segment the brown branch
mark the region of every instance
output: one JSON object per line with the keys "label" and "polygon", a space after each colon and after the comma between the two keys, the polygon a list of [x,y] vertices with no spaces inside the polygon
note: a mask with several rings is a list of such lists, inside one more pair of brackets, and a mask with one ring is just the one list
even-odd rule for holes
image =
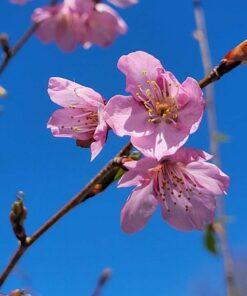
{"label": "brown branch", "polygon": [[[3,46],[2,46],[4,53],[4,57],[2,62],[0,65],[0,75],[1,75],[8,65],[11,60],[20,50],[30,38],[36,30],[37,30],[41,23],[35,23],[30,26],[30,27],[13,47],[9,47],[9,44],[8,47],[8,52],[6,52],[6,51]],[[57,0],[50,0],[50,6],[52,6],[56,4]]]}
{"label": "brown branch", "polygon": [[[195,17],[197,29],[195,36],[199,43],[203,65],[205,77],[200,83],[202,87],[208,85],[206,89],[206,93],[208,117],[208,126],[210,142],[210,148],[211,152],[214,157],[213,161],[216,165],[220,166],[220,158],[219,143],[215,137],[218,133],[217,120],[217,115],[214,97],[214,87],[211,83],[221,78],[225,74],[241,64],[242,61],[237,60],[231,61],[225,58],[220,63],[220,64],[211,71],[212,67],[211,57],[206,27],[204,11],[200,0],[193,0]],[[225,213],[223,199],[218,199],[217,207],[218,217],[222,225],[222,231],[218,232],[218,238],[224,265],[225,279],[227,287],[227,296],[238,296],[238,293],[234,273],[233,260],[231,256],[224,219]]]}
{"label": "brown branch", "polygon": [[[48,230],[57,222],[69,212],[79,204],[84,202],[88,199],[100,193],[108,187],[114,180],[116,173],[121,165],[119,161],[123,156],[127,156],[132,148],[132,146],[129,142],[116,156],[116,157],[109,161],[106,165],[85,187],[72,199],[65,205],[53,216],[49,219],[31,236],[27,238],[25,245],[19,246],[15,253],[4,270],[0,277],[0,287],[1,287],[19,260],[29,247],[35,242]],[[202,88],[210,84],[213,81],[207,77],[201,80],[199,84]]]}

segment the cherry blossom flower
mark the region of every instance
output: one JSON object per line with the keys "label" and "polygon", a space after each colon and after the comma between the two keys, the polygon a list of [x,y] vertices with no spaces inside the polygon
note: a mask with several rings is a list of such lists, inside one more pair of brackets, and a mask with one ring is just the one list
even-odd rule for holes
{"label": "cherry blossom flower", "polygon": [[74,50],[78,44],[86,42],[86,31],[84,23],[88,16],[92,11],[94,6],[92,0],[64,0],[63,4],[58,4],[42,8],[37,8],[34,12],[32,18],[35,23],[40,23],[40,24],[35,34],[45,43],[55,41],[60,49],[67,52]]}
{"label": "cherry blossom flower", "polygon": [[117,14],[115,10],[111,9],[108,5],[100,3],[96,4],[91,0],[64,0],[63,4],[57,4],[52,6],[41,8],[37,8],[34,12],[32,18],[35,23],[40,23],[40,24],[36,32],[37,35],[43,42],[48,43],[53,41],[57,43],[58,47],[62,50],[67,52],[72,51],[80,44],[87,48],[91,46],[91,44],[96,44],[104,47],[110,45],[118,35],[125,34],[127,30],[127,26],[121,17]]}
{"label": "cherry blossom flower", "polygon": [[164,70],[159,60],[147,53],[141,51],[137,51],[121,57],[118,63],[118,67],[126,76],[126,91],[132,94],[129,96],[117,95],[110,99],[106,107],[107,118],[107,122],[117,135],[122,136],[127,135],[131,136],[131,143],[144,154],[149,157],[154,157],[159,160],[166,155],[174,154],[186,141],[191,133],[194,133],[197,129],[201,120],[204,110],[204,104],[203,94],[197,82],[192,78],[187,78],[181,85],[177,80],[172,73]]}
{"label": "cherry blossom flower", "polygon": [[92,154],[91,160],[93,160],[100,152],[106,140],[108,127],[104,119],[104,101],[101,95],[90,88],[82,86],[69,80],[57,77],[52,77],[49,81],[48,93],[52,101],[64,108],[55,111],[49,120],[47,126],[55,137],[67,137],[77,139],[79,146],[86,147],[90,146]]}
{"label": "cherry blossom flower", "polygon": [[128,170],[119,181],[119,187],[136,186],[123,208],[121,215],[121,225],[123,230],[128,233],[133,233],[143,228],[159,204],[161,207],[163,218],[171,225],[177,229],[185,231],[196,229],[201,231],[207,223],[211,223],[214,217],[216,205],[216,197],[225,194],[229,181],[229,177],[222,172],[219,168],[212,164],[207,162],[212,156],[200,150],[185,148],[180,148],[174,155],[168,156],[159,162],[153,158],[145,158],[138,161],[132,161],[125,164]]}

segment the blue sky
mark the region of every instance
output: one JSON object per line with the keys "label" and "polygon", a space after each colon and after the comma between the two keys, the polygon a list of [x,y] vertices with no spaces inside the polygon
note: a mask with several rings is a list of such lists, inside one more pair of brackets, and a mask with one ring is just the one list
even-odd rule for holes
{"label": "blue sky", "polygon": [[[116,67],[117,60],[122,54],[141,49],[158,57],[166,68],[174,72],[181,81],[189,76],[199,79],[203,76],[198,45],[191,35],[195,27],[191,1],[140,0],[140,4],[120,12],[130,27],[128,34],[120,38],[110,47],[106,49],[95,47],[87,51],[80,48],[70,54],[63,54],[54,44],[45,46],[34,36],[13,60],[1,78],[0,82],[9,92],[8,100],[0,102],[4,107],[0,120],[1,147],[0,152],[0,269],[4,267],[16,245],[8,219],[8,214],[16,192],[22,189],[26,194],[25,202],[28,208],[27,231],[29,235],[87,183],[90,179],[120,148],[128,140],[118,138],[111,133],[104,150],[94,162],[90,163],[89,151],[77,148],[72,140],[53,138],[46,126],[47,119],[57,107],[50,101],[46,91],[49,76],[61,76],[93,88],[108,98],[117,93],[124,93],[125,79]],[[221,260],[207,253],[202,245],[202,232],[183,233],[173,229],[163,222],[158,211],[144,231],[131,236],[124,234],[119,227],[120,210],[129,193],[129,189],[116,189],[112,186],[107,191],[79,207],[62,220],[39,240],[24,256],[15,272],[10,276],[4,287],[4,292],[19,287],[30,286],[37,295],[90,295],[100,272],[105,267],[113,268],[113,277],[103,292],[106,296],[148,296],[152,295],[193,296],[194,287],[202,281],[211,283],[214,288],[222,287],[223,276]],[[234,256],[246,250],[247,236],[244,230],[247,226],[246,212],[247,208],[246,141],[245,135],[247,127],[246,112],[247,103],[244,90],[247,80],[247,68],[242,66],[216,83],[216,97],[220,131],[230,136],[230,141],[221,146],[223,168],[231,177],[231,187],[226,201],[227,213],[233,217],[229,226],[229,236]],[[217,63],[228,50],[246,38],[246,0],[204,1],[213,61]],[[1,32],[7,32],[13,44],[29,25],[31,14],[34,8],[46,2],[35,0],[23,7],[12,5],[5,0],[0,3]],[[200,130],[190,138],[188,145],[208,150],[208,137],[205,116]]]}

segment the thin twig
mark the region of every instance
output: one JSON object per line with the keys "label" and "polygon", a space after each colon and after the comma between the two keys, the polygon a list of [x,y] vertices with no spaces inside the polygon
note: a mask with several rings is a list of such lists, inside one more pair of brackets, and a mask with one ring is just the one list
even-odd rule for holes
{"label": "thin twig", "polygon": [[132,148],[132,146],[129,142],[116,156],[116,157],[111,160],[80,192],[65,205],[53,216],[49,219],[31,236],[27,238],[25,245],[20,245],[0,277],[0,287],[2,286],[5,280],[23,254],[33,243],[59,220],[74,208],[81,203],[101,192],[106,188],[105,183],[109,185],[113,181],[116,171],[114,171],[114,175],[111,174],[112,170],[118,167],[118,158],[129,154],[129,153]]}
{"label": "thin twig", "polygon": [[16,45],[9,49],[9,53],[8,55],[6,54],[5,53],[4,58],[0,66],[0,75],[2,74],[5,69],[8,65],[10,61],[18,52],[24,45],[29,39],[37,29],[39,25],[39,23],[35,23],[30,27],[20,39],[17,43]]}
{"label": "thin twig", "polygon": [[[199,43],[205,76],[207,78],[201,81],[202,87],[209,82],[217,80],[226,73],[220,73],[216,70],[222,68],[222,63],[211,72],[212,66],[209,44],[207,34],[205,18],[204,11],[200,0],[193,0],[195,17],[197,29],[195,33],[195,36]],[[227,236],[226,227],[224,220],[225,212],[223,199],[219,197],[218,201],[217,206],[218,217],[222,224],[223,230],[218,233],[219,240],[224,266],[225,277],[227,288],[227,296],[237,296],[238,293],[234,276],[234,269],[233,260],[229,248]],[[213,156],[214,154],[213,163],[219,166],[220,164],[220,156],[219,143],[217,139],[218,130],[217,123],[217,115],[214,97],[214,87],[212,83],[206,87],[207,110],[208,114],[208,126],[210,142],[210,149]],[[239,61],[232,66],[232,69],[238,66],[240,63]]]}
{"label": "thin twig", "polygon": [[93,296],[100,296],[101,292],[105,285],[109,280],[111,276],[111,269],[107,268],[105,268],[102,272],[98,280],[97,285],[92,295]]}
{"label": "thin twig", "polygon": [[[4,50],[4,57],[2,62],[0,65],[0,75],[1,75],[8,65],[10,61],[20,50],[35,32],[38,28],[40,26],[41,22],[39,23],[35,23],[30,26],[30,27],[19,40],[14,46],[9,48],[8,53]],[[51,6],[55,5],[57,1],[55,0],[50,0],[50,6]]]}

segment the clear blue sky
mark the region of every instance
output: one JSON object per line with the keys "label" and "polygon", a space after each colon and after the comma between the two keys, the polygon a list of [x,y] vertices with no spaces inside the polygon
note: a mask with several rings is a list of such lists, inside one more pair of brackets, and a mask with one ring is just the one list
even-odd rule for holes
{"label": "clear blue sky", "polygon": [[[52,76],[61,76],[94,88],[108,98],[117,93],[124,93],[125,80],[122,74],[116,68],[117,61],[120,56],[139,49],[147,51],[161,59],[165,67],[173,72],[181,81],[188,76],[202,78],[202,69],[198,45],[191,35],[195,27],[191,1],[140,0],[140,4],[120,12],[129,25],[129,31],[127,35],[118,39],[111,48],[103,49],[95,47],[87,51],[81,48],[70,54],[64,54],[54,45],[45,46],[34,36],[11,63],[1,78],[0,82],[9,92],[8,100],[0,102],[5,107],[0,119],[0,172],[1,176],[0,199],[0,269],[4,267],[10,255],[16,247],[16,241],[12,233],[8,219],[8,214],[17,190],[26,191],[26,203],[29,212],[26,226],[27,232],[31,233],[86,184],[89,179],[116,153],[127,139],[119,139],[111,134],[104,150],[94,162],[90,163],[88,150],[82,150],[76,147],[73,140],[53,138],[46,128],[46,122],[51,114],[57,107],[50,101],[46,91],[48,78]],[[51,296],[58,295],[90,295],[100,272],[106,266],[113,269],[113,277],[103,292],[106,296],[151,296],[189,296],[193,295],[193,287],[201,281],[212,282],[213,288],[222,287],[222,264],[219,259],[208,254],[202,246],[202,232],[183,233],[176,231],[163,222],[158,212],[144,230],[137,234],[130,236],[123,233],[119,225],[120,210],[129,193],[128,189],[116,190],[113,186],[107,191],[79,207],[56,225],[29,250],[4,286],[4,291],[29,285],[39,295]],[[244,88],[247,82],[247,67],[242,66],[216,84],[217,106],[220,130],[230,136],[230,142],[222,145],[223,168],[232,177],[229,195],[226,199],[227,211],[233,218],[229,227],[229,235],[234,254],[244,251],[247,246],[247,238],[245,230],[247,226],[246,213],[247,209],[246,138],[247,123],[246,114],[247,102]],[[205,7],[214,64],[218,61],[226,51],[242,40],[246,38],[246,17],[247,5],[246,0],[205,1]],[[36,0],[23,7],[11,5],[8,0],[2,0],[0,6],[1,32],[9,33],[11,42],[15,42],[30,24],[29,16],[35,7],[46,2]],[[205,116],[200,131],[191,137],[189,144],[197,147],[208,149],[208,139]]]}

